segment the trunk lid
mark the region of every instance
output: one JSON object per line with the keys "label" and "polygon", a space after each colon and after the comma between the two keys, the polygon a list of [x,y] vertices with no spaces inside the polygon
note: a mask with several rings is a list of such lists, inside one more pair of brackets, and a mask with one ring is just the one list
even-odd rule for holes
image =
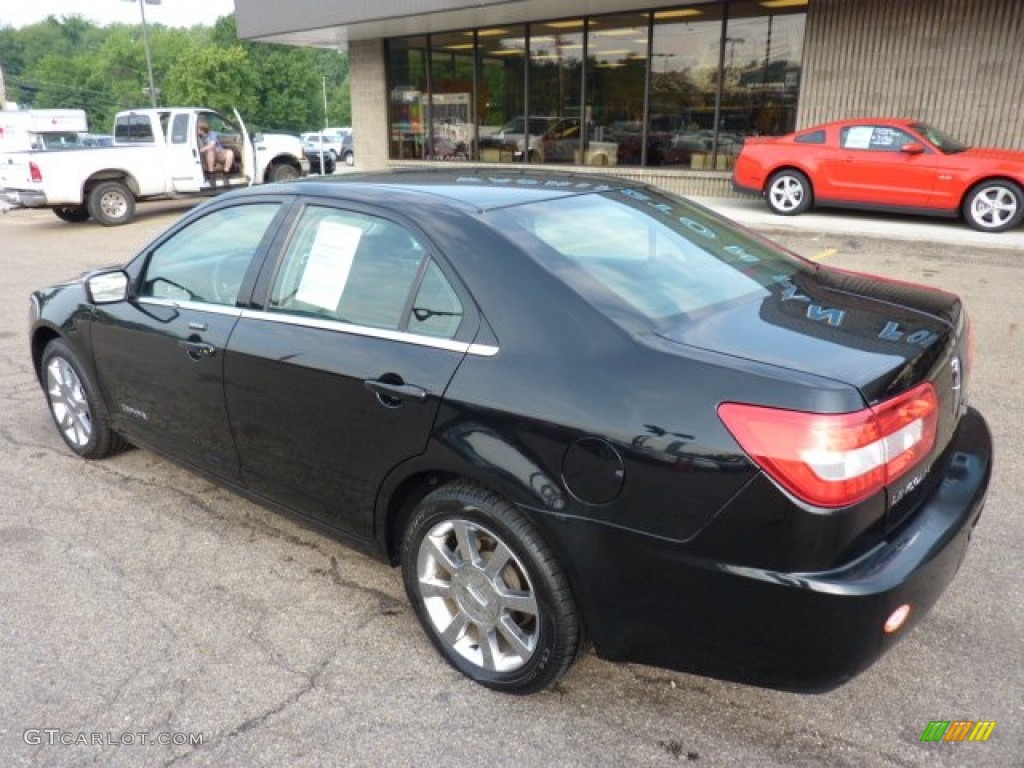
{"label": "trunk lid", "polygon": [[898,524],[913,508],[914,491],[927,486],[928,470],[950,441],[967,403],[968,339],[966,312],[957,296],[933,289],[819,266],[781,279],[754,298],[748,296],[713,308],[697,322],[684,322],[661,331],[659,335],[670,341],[846,383],[860,390],[867,406],[892,399],[924,381],[931,381],[939,400],[938,429],[934,448],[927,458],[888,489],[888,527]]}

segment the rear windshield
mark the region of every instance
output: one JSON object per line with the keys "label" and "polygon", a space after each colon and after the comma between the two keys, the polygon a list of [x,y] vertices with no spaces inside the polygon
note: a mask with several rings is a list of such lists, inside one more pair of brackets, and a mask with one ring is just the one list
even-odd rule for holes
{"label": "rear windshield", "polygon": [[646,190],[626,189],[555,199],[490,211],[497,228],[527,250],[534,259],[607,314],[617,319],[628,319],[657,331],[724,305],[769,296],[768,287],[789,282],[795,273],[813,266],[730,222],[680,199]]}

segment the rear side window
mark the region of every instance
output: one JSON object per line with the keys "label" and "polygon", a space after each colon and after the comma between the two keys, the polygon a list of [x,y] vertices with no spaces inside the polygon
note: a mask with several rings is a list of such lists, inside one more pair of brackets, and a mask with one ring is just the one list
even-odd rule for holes
{"label": "rear side window", "polygon": [[824,130],[817,130],[798,135],[794,138],[795,143],[812,144],[824,144],[826,139],[826,134]]}
{"label": "rear side window", "polygon": [[418,239],[401,225],[376,217],[354,212],[310,205],[304,212],[290,243],[272,289],[268,309],[360,326],[446,338],[454,337],[462,318],[462,308],[457,295]]}

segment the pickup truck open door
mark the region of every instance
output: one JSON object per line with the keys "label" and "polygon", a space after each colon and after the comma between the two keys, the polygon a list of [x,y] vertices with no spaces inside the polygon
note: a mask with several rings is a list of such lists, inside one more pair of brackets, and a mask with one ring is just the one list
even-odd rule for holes
{"label": "pickup truck open door", "polygon": [[255,180],[255,152],[254,145],[247,131],[245,124],[236,108],[232,108],[241,131],[242,137],[242,167],[243,175],[248,179],[248,183],[251,187]]}

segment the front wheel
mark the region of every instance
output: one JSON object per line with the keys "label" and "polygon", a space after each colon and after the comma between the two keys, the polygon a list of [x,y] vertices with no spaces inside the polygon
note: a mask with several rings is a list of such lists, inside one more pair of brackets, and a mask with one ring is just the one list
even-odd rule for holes
{"label": "front wheel", "polygon": [[963,214],[969,226],[977,230],[988,232],[1002,232],[1018,225],[1024,215],[1024,193],[1019,185],[1009,181],[991,181],[982,183],[969,192],[963,204]]}
{"label": "front wheel", "polygon": [[344,161],[346,165],[350,167],[354,165],[354,153],[350,151],[344,153]]}
{"label": "front wheel", "polygon": [[799,171],[793,170],[783,170],[775,173],[769,180],[766,190],[765,197],[770,208],[774,213],[782,215],[796,215],[807,211],[811,206],[813,198],[811,183],[805,174]]}
{"label": "front wheel", "polygon": [[46,348],[42,359],[43,381],[51,414],[61,436],[72,451],[85,459],[101,459],[122,448],[124,444],[121,438],[109,428],[98,407],[95,388],[71,350],[64,341],[58,339],[51,342]]}
{"label": "front wheel", "polygon": [[403,538],[401,553],[405,589],[423,627],[444,658],[467,677],[489,688],[508,693],[525,694],[542,690],[562,677],[584,648],[582,629],[568,581],[556,559],[528,521],[515,507],[492,493],[472,485],[459,483],[439,488],[425,497],[415,510]]}
{"label": "front wheel", "polygon": [[79,205],[77,206],[61,206],[53,209],[54,214],[63,221],[73,223],[81,223],[86,221],[90,218],[90,214],[86,205]]}
{"label": "front wheel", "polygon": [[135,198],[131,191],[121,181],[108,181],[99,183],[91,189],[88,195],[88,211],[93,218],[104,226],[115,226],[127,223],[133,218],[135,210]]}

